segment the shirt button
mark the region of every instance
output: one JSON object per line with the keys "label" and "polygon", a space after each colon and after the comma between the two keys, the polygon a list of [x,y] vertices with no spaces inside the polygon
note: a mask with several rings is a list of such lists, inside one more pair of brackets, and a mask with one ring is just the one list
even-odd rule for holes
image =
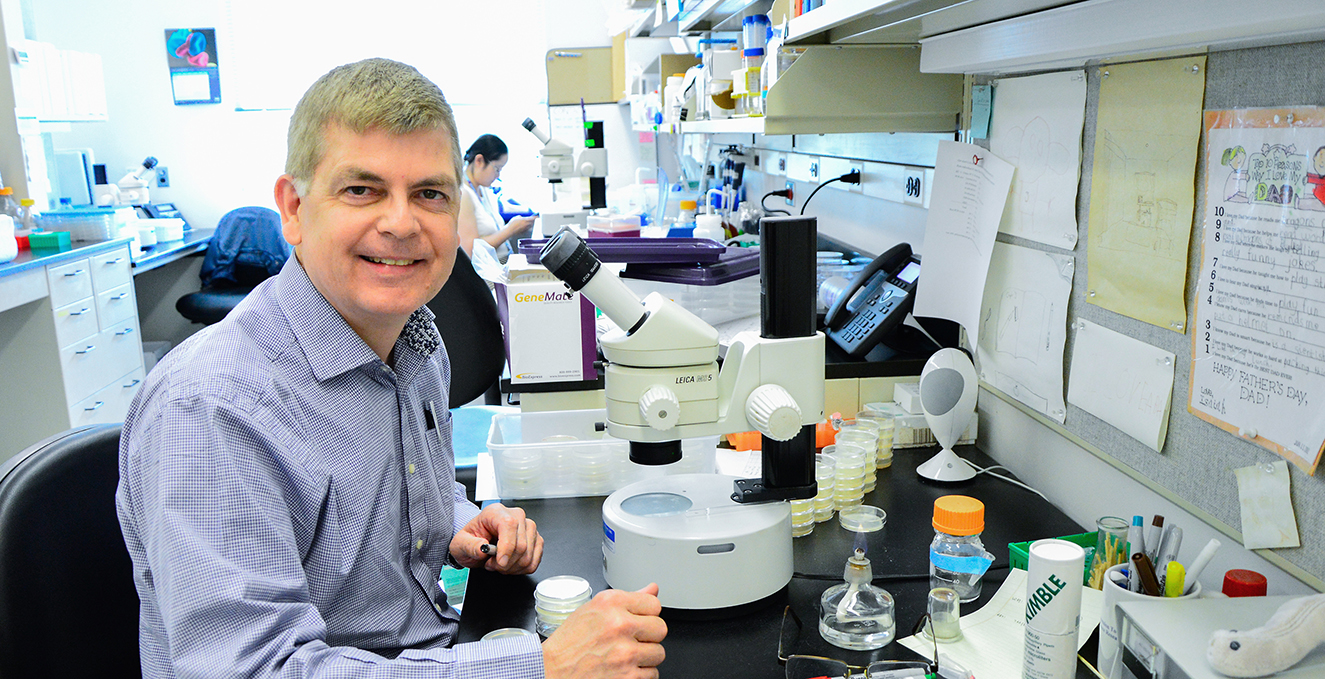
{"label": "shirt button", "polygon": [[423,544],[423,540],[422,539],[418,539],[416,543],[416,549],[422,549]]}
{"label": "shirt button", "polygon": [[408,466],[408,471],[410,474],[414,474],[416,472],[416,468],[414,464],[410,463]]}
{"label": "shirt button", "polygon": [[434,607],[436,611],[440,614],[442,611],[440,604],[434,603]]}

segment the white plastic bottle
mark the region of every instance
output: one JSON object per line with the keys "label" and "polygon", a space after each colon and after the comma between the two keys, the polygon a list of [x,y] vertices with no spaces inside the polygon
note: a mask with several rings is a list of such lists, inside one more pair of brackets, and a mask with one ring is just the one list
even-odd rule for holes
{"label": "white plastic bottle", "polygon": [[695,220],[696,227],[694,233],[694,238],[705,238],[714,240],[720,243],[725,240],[725,232],[723,228],[721,216],[713,213],[707,213],[702,215],[698,215]]}

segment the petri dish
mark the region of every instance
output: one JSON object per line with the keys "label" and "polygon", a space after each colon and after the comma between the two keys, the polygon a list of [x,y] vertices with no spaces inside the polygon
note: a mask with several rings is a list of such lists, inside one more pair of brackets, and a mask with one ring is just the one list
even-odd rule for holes
{"label": "petri dish", "polygon": [[534,632],[521,628],[507,627],[494,630],[484,635],[480,641],[487,641],[502,638],[508,638],[526,636],[537,636]]}
{"label": "petri dish", "polygon": [[869,505],[857,505],[842,509],[839,513],[839,521],[843,528],[858,532],[874,532],[882,529],[886,522],[886,513],[880,508]]}

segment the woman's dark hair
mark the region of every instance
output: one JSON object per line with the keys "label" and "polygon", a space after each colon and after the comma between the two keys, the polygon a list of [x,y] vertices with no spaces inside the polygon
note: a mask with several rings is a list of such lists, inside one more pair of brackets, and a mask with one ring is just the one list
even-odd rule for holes
{"label": "woman's dark hair", "polygon": [[464,160],[467,164],[473,162],[478,155],[482,155],[486,163],[491,163],[508,154],[508,149],[505,143],[495,135],[485,134],[477,138],[465,153]]}

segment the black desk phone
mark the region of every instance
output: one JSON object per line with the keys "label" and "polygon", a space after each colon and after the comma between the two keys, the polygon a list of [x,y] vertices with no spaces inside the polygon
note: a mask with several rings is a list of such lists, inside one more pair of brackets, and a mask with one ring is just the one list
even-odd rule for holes
{"label": "black desk phone", "polygon": [[913,254],[909,243],[900,243],[875,259],[852,281],[848,290],[837,299],[825,317],[828,336],[849,355],[855,358],[862,358],[886,335],[901,324],[913,307],[920,267],[920,258]]}

